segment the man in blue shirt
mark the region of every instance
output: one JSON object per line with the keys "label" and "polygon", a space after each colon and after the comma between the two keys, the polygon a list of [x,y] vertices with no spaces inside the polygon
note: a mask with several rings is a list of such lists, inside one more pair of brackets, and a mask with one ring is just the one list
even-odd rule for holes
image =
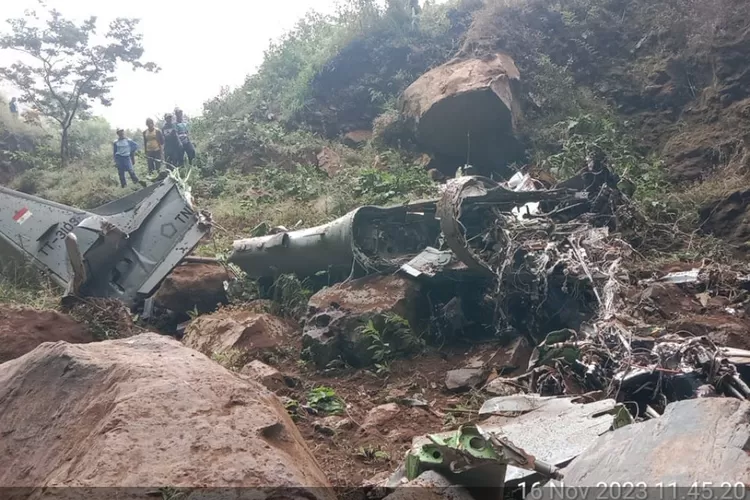
{"label": "man in blue shirt", "polygon": [[130,175],[131,179],[134,183],[138,183],[145,187],[146,185],[145,181],[141,181],[134,172],[133,165],[135,161],[135,153],[138,148],[136,143],[125,136],[124,130],[120,128],[117,132],[118,139],[113,144],[113,154],[121,185],[123,188],[127,186],[125,174],[126,172]]}

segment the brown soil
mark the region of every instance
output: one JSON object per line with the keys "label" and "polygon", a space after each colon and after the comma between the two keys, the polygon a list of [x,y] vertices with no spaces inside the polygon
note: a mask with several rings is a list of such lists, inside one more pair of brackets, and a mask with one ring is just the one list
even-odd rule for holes
{"label": "brown soil", "polygon": [[69,316],[52,310],[41,311],[29,308],[3,305],[0,309],[0,363],[19,357],[31,351],[41,344],[47,342],[65,341],[71,343],[85,343],[95,341],[94,337],[85,326],[79,323]]}
{"label": "brown soil", "polygon": [[[472,419],[484,399],[477,390],[461,394],[450,393],[445,387],[446,373],[450,370],[464,367],[471,361],[479,359],[494,367],[503,367],[506,363],[503,346],[497,342],[447,347],[440,350],[428,349],[418,357],[395,361],[391,365],[389,374],[380,376],[368,370],[343,369],[325,373],[299,363],[300,334],[296,331],[288,340],[289,350],[285,355],[268,360],[290,380],[296,380],[296,387],[288,387],[276,393],[300,403],[303,407],[296,412],[295,419],[298,427],[333,486],[353,490],[375,475],[390,473],[400,464],[414,437],[454,429]],[[313,413],[305,408],[308,391],[319,386],[331,387],[346,402],[346,410],[340,417],[350,419],[354,425],[338,430],[331,436],[317,430],[315,422],[327,416]],[[410,399],[416,396],[428,403],[428,407],[411,407],[401,403],[399,413],[393,418],[373,428],[362,429],[369,411],[378,406],[401,399]],[[386,452],[375,459],[371,454],[376,451]]]}
{"label": "brown soil", "polygon": [[167,309],[183,313],[196,309],[202,313],[213,311],[221,304],[225,304],[227,299],[223,283],[230,279],[225,267],[215,264],[187,263],[176,267],[164,281],[154,296],[157,304]]}

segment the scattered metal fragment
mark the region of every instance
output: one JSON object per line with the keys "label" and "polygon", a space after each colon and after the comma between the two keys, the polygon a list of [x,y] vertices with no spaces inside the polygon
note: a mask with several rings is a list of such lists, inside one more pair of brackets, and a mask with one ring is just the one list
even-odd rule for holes
{"label": "scattered metal fragment", "polygon": [[498,414],[509,413],[513,416],[529,412],[541,408],[550,401],[553,397],[544,397],[537,394],[518,394],[509,396],[492,398],[485,401],[483,405],[479,411],[479,415]]}
{"label": "scattered metal fragment", "polygon": [[453,433],[427,436],[428,442],[415,445],[407,455],[405,466],[407,479],[412,480],[429,470],[436,471],[455,483],[473,487],[484,487],[503,488],[507,467],[511,465],[542,474],[549,478],[562,478],[556,466],[537,459],[502,436],[474,425],[463,426]]}

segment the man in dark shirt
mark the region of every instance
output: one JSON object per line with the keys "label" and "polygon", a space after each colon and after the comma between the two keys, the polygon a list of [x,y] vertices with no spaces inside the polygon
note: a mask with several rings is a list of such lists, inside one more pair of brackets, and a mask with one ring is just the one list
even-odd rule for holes
{"label": "man in dark shirt", "polygon": [[18,117],[18,110],[17,101],[16,97],[12,97],[9,103],[9,109],[13,117],[16,118]]}
{"label": "man in dark shirt", "polygon": [[169,113],[164,116],[165,122],[162,131],[164,142],[164,150],[167,167],[170,171],[174,167],[181,167],[184,162],[184,152],[177,134],[177,129],[175,123],[173,123],[173,115]]}

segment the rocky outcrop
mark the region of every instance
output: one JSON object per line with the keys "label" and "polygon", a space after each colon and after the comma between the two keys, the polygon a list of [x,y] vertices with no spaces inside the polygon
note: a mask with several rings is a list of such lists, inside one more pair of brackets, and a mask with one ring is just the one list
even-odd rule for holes
{"label": "rocky outcrop", "polygon": [[31,351],[41,344],[47,342],[65,341],[71,343],[87,343],[96,340],[86,327],[67,315],[51,310],[38,310],[26,307],[6,306],[0,307],[0,363],[19,357]]}
{"label": "rocky outcrop", "polygon": [[743,251],[750,249],[750,212],[748,208],[750,204],[750,190],[745,190],[732,193],[726,197],[708,203],[700,209],[701,228],[706,232],[723,239]]}
{"label": "rocky outcrop", "polygon": [[201,352],[208,356],[232,350],[240,350],[255,358],[263,358],[265,354],[275,351],[278,347],[286,344],[290,336],[295,334],[295,326],[283,319],[270,314],[243,310],[223,310],[213,314],[199,317],[192,321],[188,327],[183,341],[185,345]]}
{"label": "rocky outcrop", "polygon": [[[335,285],[324,289],[312,296],[309,301],[310,313],[303,331],[303,346],[317,365],[322,368],[336,358],[341,357],[354,366],[363,366],[372,363],[371,339],[361,331],[372,319],[376,325],[382,327],[386,315],[395,315],[406,319],[413,329],[419,328],[420,315],[424,309],[423,298],[419,284],[413,281],[394,275],[386,276],[372,275],[367,277]],[[398,339],[394,339],[393,350],[398,349]]]}
{"label": "rocky outcrop", "polygon": [[155,303],[161,307],[174,311],[184,313],[197,309],[201,314],[216,310],[217,306],[227,303],[227,298],[223,283],[230,279],[225,268],[217,264],[188,263],[177,267],[164,281],[154,296]]}
{"label": "rocky outcrop", "polygon": [[[43,345],[22,357],[0,365],[0,483],[5,487],[45,487],[64,486],[87,487],[220,487],[285,487],[306,489],[305,498],[333,499],[327,481],[279,400],[258,384],[241,379],[200,354],[165,336],[145,334],[127,339],[80,345],[61,342]],[[142,489],[132,497],[148,498],[148,490]],[[73,487],[70,499],[82,494]]]}
{"label": "rocky outcrop", "polygon": [[456,59],[435,68],[420,77],[404,92],[401,102],[401,111],[406,120],[413,123],[417,140],[421,146],[436,154],[452,161],[453,169],[464,164],[469,156],[471,163],[484,172],[501,167],[514,160],[521,154],[523,149],[515,136],[516,124],[520,116],[520,107],[516,95],[520,74],[512,58],[505,54],[499,53],[483,59],[474,58],[463,60]]}
{"label": "rocky outcrop", "polygon": [[351,148],[357,149],[362,147],[366,145],[373,137],[373,132],[369,130],[354,130],[345,134],[342,142],[347,146]]}

